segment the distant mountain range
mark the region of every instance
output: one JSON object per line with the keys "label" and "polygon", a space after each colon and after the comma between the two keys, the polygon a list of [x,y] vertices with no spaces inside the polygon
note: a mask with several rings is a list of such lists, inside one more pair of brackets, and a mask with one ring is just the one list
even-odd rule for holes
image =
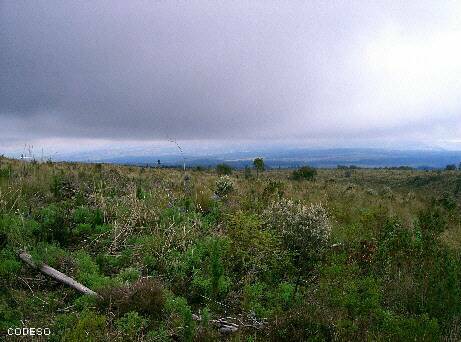
{"label": "distant mountain range", "polygon": [[372,168],[373,167],[389,167],[408,166],[423,169],[443,168],[450,163],[458,165],[461,161],[461,151],[431,150],[396,150],[357,148],[305,149],[292,149],[274,148],[249,151],[240,151],[224,152],[184,154],[175,153],[151,155],[145,153],[141,155],[121,154],[114,156],[106,155],[105,157],[91,158],[91,154],[84,159],[77,155],[59,159],[139,165],[157,165],[159,159],[162,166],[182,165],[184,160],[188,167],[200,166],[205,167],[212,167],[219,163],[226,163],[235,168],[243,168],[252,164],[253,158],[262,157],[269,168],[292,168],[308,164],[315,167],[332,168],[342,165]]}

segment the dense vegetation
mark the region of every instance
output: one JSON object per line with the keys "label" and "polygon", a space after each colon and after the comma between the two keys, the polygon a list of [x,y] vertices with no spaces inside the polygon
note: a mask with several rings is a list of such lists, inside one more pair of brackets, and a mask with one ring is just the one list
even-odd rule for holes
{"label": "dense vegetation", "polygon": [[[258,170],[233,171],[231,175],[219,176],[216,170],[187,170],[187,178],[181,170],[92,164],[59,163],[26,163],[0,158],[0,331],[3,336],[9,327],[50,327],[50,341],[98,341],[239,340],[243,341],[290,340],[419,340],[461,340],[461,261],[461,171],[368,170],[364,169],[301,170],[297,178],[288,170],[265,170],[262,161],[255,164]],[[85,296],[47,277],[18,260],[18,252],[26,250],[38,264],[45,263],[67,274],[100,294],[100,298]],[[215,322],[226,317],[240,326],[236,332],[224,334]]]}

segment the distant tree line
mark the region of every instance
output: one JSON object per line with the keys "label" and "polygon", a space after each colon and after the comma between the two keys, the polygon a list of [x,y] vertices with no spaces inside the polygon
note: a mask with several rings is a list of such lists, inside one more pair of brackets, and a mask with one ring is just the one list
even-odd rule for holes
{"label": "distant tree line", "polygon": [[457,166],[454,164],[448,164],[445,169],[448,170],[461,170],[461,161],[458,166],[458,169]]}

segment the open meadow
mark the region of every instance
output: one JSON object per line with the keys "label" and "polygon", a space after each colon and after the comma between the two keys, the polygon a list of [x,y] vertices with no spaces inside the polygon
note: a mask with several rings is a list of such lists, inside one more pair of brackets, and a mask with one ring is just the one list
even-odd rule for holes
{"label": "open meadow", "polygon": [[[214,169],[194,169],[154,168],[100,164],[24,162],[0,157],[0,332],[8,341],[20,337],[6,336],[9,328],[35,327],[50,328],[50,336],[37,336],[35,340],[66,341],[212,341],[216,340],[247,341],[363,340],[384,341],[453,341],[461,339],[461,171],[421,171],[400,169],[319,169],[313,178],[293,177],[292,170],[234,170],[228,175],[221,175]],[[98,295],[84,295],[37,270],[45,263],[94,291]],[[29,253],[37,268],[26,264],[18,257],[21,252]]]}

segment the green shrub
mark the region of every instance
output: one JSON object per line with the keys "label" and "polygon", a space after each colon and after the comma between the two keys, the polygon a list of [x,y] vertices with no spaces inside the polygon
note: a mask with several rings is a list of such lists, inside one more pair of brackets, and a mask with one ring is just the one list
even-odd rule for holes
{"label": "green shrub", "polygon": [[242,306],[245,312],[252,312],[260,319],[270,317],[277,313],[282,313],[289,309],[294,302],[294,297],[296,285],[286,282],[282,282],[275,286],[270,286],[261,282],[254,282],[256,283],[244,285],[243,294]]}
{"label": "green shrub", "polygon": [[378,248],[376,262],[376,272],[382,276],[385,281],[384,284],[390,305],[397,310],[415,315],[428,314],[430,318],[436,318],[448,324],[461,313],[461,303],[455,299],[461,295],[461,288],[460,281],[461,269],[458,255],[441,244],[438,236],[445,230],[445,221],[438,210],[430,209],[419,215],[418,225],[412,229],[404,227],[397,222],[390,222],[385,226],[378,242]]}
{"label": "green shrub", "polygon": [[295,180],[304,180],[302,179],[309,180],[313,180],[314,178],[317,174],[317,170],[314,168],[308,166],[304,166],[292,172],[292,178]]}
{"label": "green shrub", "polygon": [[65,263],[68,256],[67,252],[56,245],[45,242],[39,242],[31,249],[30,254],[34,262],[39,265],[46,264],[52,267],[58,268]]}
{"label": "green shrub", "polygon": [[147,324],[147,320],[141,316],[135,311],[130,311],[116,321],[115,324],[118,330],[123,336],[124,340],[135,341],[139,340],[142,336],[142,331],[146,328]]}
{"label": "green shrub", "polygon": [[37,219],[40,225],[35,232],[38,239],[50,242],[57,242],[61,244],[61,245],[65,245],[69,243],[70,231],[69,225],[67,224],[64,209],[55,204],[51,204],[39,210],[37,214]]}
{"label": "green shrub", "polygon": [[80,311],[88,310],[96,308],[97,304],[97,299],[95,296],[89,295],[82,295],[84,296],[79,296],[75,299],[73,303],[76,309]]}
{"label": "green shrub", "polygon": [[247,166],[245,166],[244,173],[244,178],[246,179],[250,179],[252,177],[251,168]]}
{"label": "green shrub", "polygon": [[326,319],[322,317],[322,313],[309,303],[304,303],[292,309],[286,310],[282,313],[271,319],[266,330],[267,334],[262,340],[275,341],[330,341],[339,340],[337,337],[335,340],[334,330],[334,325],[329,323]]}
{"label": "green shrub", "polygon": [[286,251],[282,246],[281,239],[271,230],[264,229],[264,223],[262,218],[254,213],[239,211],[228,218],[228,228],[227,235],[230,237],[229,260],[232,260],[230,274],[237,274],[243,277],[247,277],[262,279],[266,282],[271,283],[278,283],[281,278],[290,270],[290,261]]}
{"label": "green shrub", "polygon": [[146,341],[151,342],[165,342],[172,341],[172,339],[169,334],[168,330],[162,325],[160,327],[154,330],[149,331],[146,336]]}
{"label": "green shrub", "polygon": [[[6,332],[8,328],[15,327],[19,327],[22,325],[21,321],[24,317],[24,313],[20,312],[17,303],[13,302],[14,303],[9,303],[6,296],[0,296],[0,329],[2,332]],[[12,296],[7,296],[10,297],[10,301]],[[5,289],[2,289],[2,293]]]}
{"label": "green shrub", "polygon": [[270,179],[269,180],[266,186],[263,191],[262,195],[262,199],[266,201],[266,202],[275,197],[276,199],[280,199],[284,194],[284,190],[285,184],[279,181],[278,181]]}
{"label": "green shrub", "polygon": [[8,246],[12,248],[21,249],[25,249],[33,245],[35,241],[34,237],[39,229],[39,225],[36,221],[27,218],[23,218],[19,216],[8,214],[0,214],[0,247]]}
{"label": "green shrub", "polygon": [[229,176],[221,176],[216,182],[216,188],[215,193],[218,197],[223,198],[227,197],[234,189],[234,184],[230,178]]}
{"label": "green shrub", "polygon": [[92,227],[104,224],[104,220],[102,212],[98,209],[94,209],[86,207],[80,207],[75,209],[72,216],[72,220],[76,225],[81,224],[87,224],[92,226]]}
{"label": "green shrub", "polygon": [[253,160],[253,164],[256,169],[256,170],[259,176],[259,173],[264,171],[266,167],[265,168],[265,164],[263,158],[256,158]]}
{"label": "green shrub", "polygon": [[8,167],[3,168],[0,168],[0,179],[3,178],[10,178],[12,174],[12,170],[11,165],[8,165]]}
{"label": "green shrub", "polygon": [[178,329],[183,341],[187,341],[188,342],[193,340],[195,335],[196,324],[192,317],[192,312],[191,308],[188,304],[186,299],[182,297],[169,296],[166,302],[166,309],[175,324],[177,329]]}
{"label": "green shrub", "polygon": [[90,288],[94,290],[106,286],[110,283],[110,279],[100,274],[99,266],[88,253],[83,250],[80,250],[73,254],[77,268],[76,276],[77,280]]}
{"label": "green shrub", "polygon": [[216,165],[216,171],[218,175],[231,175],[232,173],[232,167],[224,163],[223,163]]}
{"label": "green shrub", "polygon": [[141,276],[141,272],[137,269],[132,267],[128,267],[120,271],[121,272],[117,275],[117,279],[122,283],[129,283],[127,284],[133,283],[138,280]]}
{"label": "green shrub", "polygon": [[66,177],[62,171],[61,174],[52,176],[52,181],[50,187],[51,192],[54,196],[56,200],[60,201],[62,200],[69,199],[75,196],[77,190],[74,185],[70,178]]}
{"label": "green shrub", "polygon": [[191,297],[203,295],[214,298],[222,297],[229,290],[230,280],[225,273],[225,267],[223,261],[223,256],[228,250],[228,240],[212,237],[208,237],[194,245],[186,252],[179,270],[184,275],[190,275],[191,279],[191,290],[189,294]]}
{"label": "green shrub", "polygon": [[280,236],[286,249],[293,252],[297,266],[305,270],[309,270],[322,256],[329,246],[331,227],[329,218],[325,208],[320,204],[312,204],[308,206],[285,199],[274,202],[265,212],[264,215],[267,227]]}
{"label": "green shrub", "polygon": [[8,248],[2,248],[0,251],[0,279],[4,281],[14,279],[17,275],[22,266],[16,254],[12,249]]}
{"label": "green shrub", "polygon": [[100,315],[91,311],[84,311],[77,316],[73,316],[67,317],[63,315],[57,320],[54,330],[61,335],[61,341],[77,342],[82,341],[96,342],[105,340],[106,336],[106,318],[104,315]]}

